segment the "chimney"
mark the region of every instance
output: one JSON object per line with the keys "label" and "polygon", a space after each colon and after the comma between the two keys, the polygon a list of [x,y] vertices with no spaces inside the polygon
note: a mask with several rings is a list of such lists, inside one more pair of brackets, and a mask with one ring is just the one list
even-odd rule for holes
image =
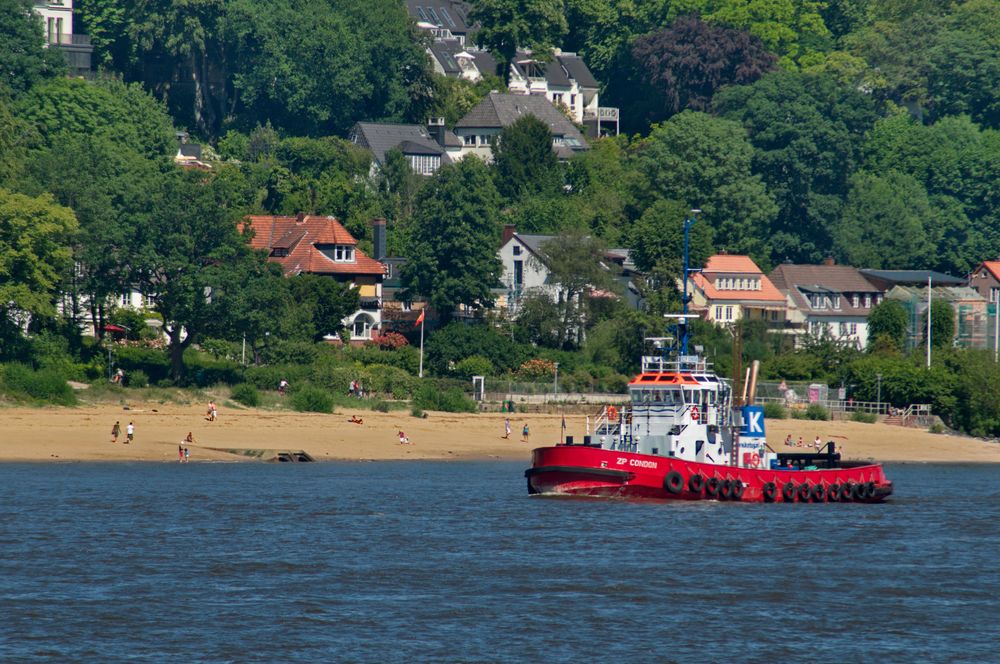
{"label": "chimney", "polygon": [[386,247],[386,218],[372,218],[373,236],[373,245],[374,259],[380,261],[386,257],[387,250]]}
{"label": "chimney", "polygon": [[823,265],[826,266],[832,266],[836,265],[835,259],[831,256],[827,256],[823,261]]}
{"label": "chimney", "polygon": [[441,147],[445,147],[445,121],[443,117],[430,117],[427,122],[427,130],[432,140],[436,141]]}
{"label": "chimney", "polygon": [[296,223],[300,224],[303,223],[306,215],[302,212],[300,212],[296,214]]}
{"label": "chimney", "polygon": [[514,235],[516,231],[515,225],[511,224],[505,224],[503,228],[502,238],[501,242],[501,246],[505,245]]}

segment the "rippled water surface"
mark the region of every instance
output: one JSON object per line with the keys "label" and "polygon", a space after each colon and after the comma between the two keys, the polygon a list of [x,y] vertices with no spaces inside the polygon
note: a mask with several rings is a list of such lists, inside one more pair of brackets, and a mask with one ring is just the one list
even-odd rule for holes
{"label": "rippled water surface", "polygon": [[520,463],[386,463],[265,465],[241,464],[0,464],[0,660],[210,662],[426,661],[833,662],[1000,661],[1000,466],[899,465],[886,468],[898,491],[888,505],[775,505],[633,503],[527,497]]}

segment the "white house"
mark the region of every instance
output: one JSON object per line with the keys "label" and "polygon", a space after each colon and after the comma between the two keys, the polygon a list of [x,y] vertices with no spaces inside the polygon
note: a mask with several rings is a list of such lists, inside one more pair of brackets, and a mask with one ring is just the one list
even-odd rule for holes
{"label": "white house", "polygon": [[88,35],[74,33],[73,14],[73,0],[34,0],[33,11],[40,17],[43,27],[44,40],[46,47],[59,49],[65,54],[71,73],[76,76],[88,76],[91,71],[92,46]]}

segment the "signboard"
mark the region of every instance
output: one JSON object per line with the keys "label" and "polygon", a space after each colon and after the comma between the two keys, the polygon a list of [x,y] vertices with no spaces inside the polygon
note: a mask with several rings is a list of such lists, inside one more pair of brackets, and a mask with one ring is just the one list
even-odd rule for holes
{"label": "signboard", "polygon": [[765,437],[764,411],[762,406],[745,406],[741,408],[742,414],[742,425],[740,431],[740,437],[762,438]]}

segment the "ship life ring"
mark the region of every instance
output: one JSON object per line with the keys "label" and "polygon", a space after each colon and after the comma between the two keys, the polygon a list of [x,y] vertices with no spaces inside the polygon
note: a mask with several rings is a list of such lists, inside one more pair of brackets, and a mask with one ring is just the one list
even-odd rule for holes
{"label": "ship life ring", "polygon": [[777,488],[775,482],[768,482],[763,485],[762,490],[762,495],[763,499],[767,502],[774,502],[777,492]]}
{"label": "ship life ring", "polygon": [[708,496],[713,497],[718,496],[721,486],[721,482],[718,477],[711,477],[707,479],[705,484],[706,488],[706,492]]}
{"label": "ship life ring", "polygon": [[682,492],[684,485],[684,481],[682,475],[676,471],[671,471],[664,477],[664,488],[672,494],[678,494]]}
{"label": "ship life ring", "polygon": [[727,479],[722,481],[720,490],[720,494],[723,499],[728,499],[732,497],[732,484],[731,480]]}
{"label": "ship life ring", "polygon": [[801,483],[798,488],[798,497],[800,502],[807,502],[809,499],[811,494],[812,488],[809,483]]}
{"label": "ship life ring", "polygon": [[607,406],[606,410],[607,416],[609,421],[614,421],[618,419],[618,411],[616,407],[612,405],[611,406]]}
{"label": "ship life ring", "polygon": [[732,485],[731,489],[732,499],[739,501],[741,500],[744,492],[744,486],[741,480],[736,479],[732,481]]}
{"label": "ship life ring", "polygon": [[812,487],[811,492],[811,500],[814,502],[823,502],[826,492],[824,486],[821,484],[817,484]]}
{"label": "ship life ring", "polygon": [[830,502],[839,502],[841,499],[841,488],[839,484],[833,483],[828,486],[827,491],[827,497]]}
{"label": "ship life ring", "polygon": [[795,497],[796,491],[795,485],[791,481],[784,484],[782,491],[783,502],[793,502]]}
{"label": "ship life ring", "polygon": [[696,405],[691,407],[690,412],[691,417],[693,421],[700,421],[700,413],[698,408]]}
{"label": "ship life ring", "polygon": [[703,475],[695,473],[689,478],[688,485],[689,491],[700,494],[705,487],[705,481]]}

